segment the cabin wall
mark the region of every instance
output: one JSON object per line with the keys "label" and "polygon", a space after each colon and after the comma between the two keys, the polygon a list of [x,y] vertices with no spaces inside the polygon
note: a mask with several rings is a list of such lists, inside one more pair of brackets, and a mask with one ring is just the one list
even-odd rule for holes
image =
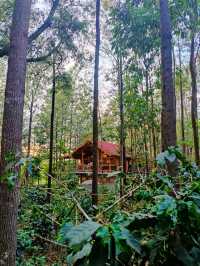
{"label": "cabin wall", "polygon": [[119,158],[117,158],[119,157],[109,156],[103,153],[100,154],[99,163],[99,169],[106,172],[106,171],[109,172],[115,171],[119,169]]}
{"label": "cabin wall", "polygon": [[[99,172],[110,172],[114,171],[119,170],[120,162],[120,161],[119,157],[115,156],[110,156],[100,151],[99,150],[98,158]],[[77,166],[77,170],[89,170],[87,171],[92,170],[92,158],[91,154],[88,155],[83,152],[81,153],[81,157],[78,161]]]}
{"label": "cabin wall", "polygon": [[[99,173],[104,173],[109,172],[116,171],[120,170],[120,158],[117,156],[110,156],[99,150],[98,157],[98,169]],[[93,166],[91,151],[88,155],[87,153],[83,151],[80,157],[81,157],[78,161],[77,166],[77,170],[81,171],[85,171],[90,172],[92,171],[92,164]],[[129,164],[127,159],[126,164],[126,169],[128,173],[128,166]]]}

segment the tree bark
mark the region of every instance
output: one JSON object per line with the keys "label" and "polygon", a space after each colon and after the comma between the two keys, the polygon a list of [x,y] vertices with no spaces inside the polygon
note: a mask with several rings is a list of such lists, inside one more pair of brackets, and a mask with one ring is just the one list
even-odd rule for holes
{"label": "tree bark", "polygon": [[[1,156],[0,175],[3,176],[6,171],[6,166],[9,162],[8,158],[11,157],[16,161],[21,155],[22,131],[24,102],[26,67],[26,61],[28,41],[28,31],[31,6],[31,0],[21,1],[23,0],[16,0],[14,8],[10,37],[10,44],[7,77],[5,93],[4,107],[2,131],[1,150]],[[14,266],[16,263],[16,227],[18,207],[18,181],[11,192],[8,188],[6,181],[1,181],[0,186],[0,265]]]}
{"label": "tree bark", "polygon": [[172,47],[172,54],[173,68],[172,67],[173,71],[173,81],[174,91],[176,91],[176,58],[175,54],[174,45]]}
{"label": "tree bark", "polygon": [[[154,165],[156,165],[156,161],[157,151],[156,143],[155,128],[153,124],[152,129],[152,134],[153,148],[154,163]],[[151,104],[152,114],[154,111],[154,105],[153,94],[151,97]]]}
{"label": "tree bark", "polygon": [[[57,144],[58,142],[58,127],[59,125],[58,116],[56,116],[55,129],[54,127],[55,135],[55,149],[54,147],[52,151],[52,155],[54,158],[54,168],[56,173],[58,174],[58,156],[59,148]],[[53,163],[52,164],[53,166]]]}
{"label": "tree bark", "polygon": [[182,71],[182,65],[181,52],[180,43],[178,39],[178,48],[179,64],[179,77],[180,93],[181,109],[181,129],[182,145],[182,150],[184,154],[186,153],[185,140],[185,133],[184,116],[184,101],[183,88]]}
{"label": "tree bark", "polygon": [[[150,133],[150,128],[148,123],[147,126],[148,129],[147,130],[146,130],[145,126],[143,130],[144,130],[144,139],[145,155],[145,166],[147,175],[149,173],[149,169],[148,164],[149,158],[148,154],[149,154],[148,150],[147,137],[147,133],[146,131],[148,130]],[[149,108],[149,77],[148,72],[149,70],[147,66],[146,65],[145,74],[146,89],[145,93],[146,91],[146,102],[147,110],[147,114],[148,116]]]}
{"label": "tree bark", "polygon": [[137,144],[135,142],[134,144],[133,132],[133,128],[131,128],[130,131],[130,140],[131,144],[130,142],[131,148],[131,172],[132,174],[134,169],[133,168],[133,163],[134,157],[136,157],[136,155],[134,155],[134,153],[133,146]]}
{"label": "tree bark", "polygon": [[92,201],[93,205],[96,205],[98,201],[98,109],[99,81],[99,61],[100,41],[100,0],[96,0],[96,40],[95,55],[95,59],[94,80],[94,92],[93,119],[93,166],[92,187]]}
{"label": "tree bark", "polygon": [[125,143],[124,124],[124,88],[123,79],[122,60],[122,56],[120,53],[119,57],[118,68],[118,77],[119,95],[119,102],[120,120],[120,162],[121,170],[123,174],[121,178],[120,191],[120,196],[123,196],[124,192],[125,177],[124,177],[126,173],[126,160]]}
{"label": "tree bark", "polygon": [[146,132],[146,128],[141,129],[143,130],[143,135],[144,145],[144,149],[145,163],[145,167],[146,173],[148,176],[149,171],[148,162],[148,150],[147,139]]}
{"label": "tree bark", "polygon": [[[157,149],[156,137],[155,130],[155,121],[153,121],[153,124],[151,128],[152,136],[153,150],[153,154],[154,166],[156,166],[156,163]],[[153,92],[151,95],[151,112],[154,113],[154,103]],[[150,88],[152,91],[152,87],[151,80],[149,82]]]}
{"label": "tree bark", "polygon": [[52,70],[53,70],[52,77],[52,99],[51,112],[50,129],[50,136],[49,153],[49,165],[48,174],[49,172],[48,181],[48,187],[47,198],[47,202],[50,202],[51,196],[51,183],[52,179],[51,177],[53,174],[53,153],[54,135],[54,129],[55,111],[55,101],[56,85],[56,81],[55,64],[55,55],[53,55],[53,59]]}
{"label": "tree bark", "polygon": [[[168,0],[160,0],[160,24],[161,46],[161,65],[162,87],[162,102],[161,125],[161,135],[162,151],[166,150],[168,147],[176,145],[176,114],[175,93],[173,81],[172,64],[172,45],[171,24],[168,4]],[[168,170],[169,174],[173,176],[176,175],[176,170],[177,168],[176,163],[168,163]]]}
{"label": "tree bark", "polygon": [[69,153],[71,156],[72,146],[72,135],[73,131],[72,133],[73,125],[73,102],[72,100],[71,105],[70,120],[70,129],[69,144]]}
{"label": "tree bark", "polygon": [[199,165],[199,143],[198,126],[198,122],[197,103],[197,90],[196,71],[195,52],[195,44],[194,35],[192,32],[190,51],[190,65],[191,83],[192,91],[191,110],[191,115],[193,134],[194,148],[195,156],[195,160],[197,165]]}
{"label": "tree bark", "polygon": [[33,113],[33,109],[34,99],[33,92],[32,90],[31,98],[30,113],[29,119],[29,123],[28,138],[28,142],[27,157],[31,156],[30,155],[31,143],[32,127]]}

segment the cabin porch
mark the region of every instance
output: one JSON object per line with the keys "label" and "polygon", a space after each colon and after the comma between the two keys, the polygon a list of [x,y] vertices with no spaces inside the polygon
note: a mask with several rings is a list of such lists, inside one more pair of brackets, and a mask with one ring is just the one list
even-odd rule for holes
{"label": "cabin porch", "polygon": [[[107,142],[98,142],[98,168],[99,182],[106,183],[106,178],[108,183],[110,183],[108,179],[112,179],[111,181],[113,181],[112,173],[120,170],[120,165],[119,146],[116,144],[111,143]],[[76,169],[75,173],[80,176],[81,182],[92,178],[93,168],[93,147],[92,142],[88,141],[73,152],[72,156],[76,161]],[[126,158],[127,171],[128,173],[128,169],[130,158]]]}

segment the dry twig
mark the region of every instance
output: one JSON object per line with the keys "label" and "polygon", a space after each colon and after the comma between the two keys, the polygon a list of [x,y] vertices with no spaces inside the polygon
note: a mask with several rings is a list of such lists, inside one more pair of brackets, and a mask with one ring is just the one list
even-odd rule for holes
{"label": "dry twig", "polygon": [[111,205],[104,210],[99,214],[98,215],[99,217],[102,213],[103,214],[111,209],[116,205],[125,199],[131,196],[133,192],[134,192],[139,189],[143,184],[144,186],[144,182],[143,181],[140,185],[135,188],[134,188],[130,190],[129,191],[129,192],[121,197]]}

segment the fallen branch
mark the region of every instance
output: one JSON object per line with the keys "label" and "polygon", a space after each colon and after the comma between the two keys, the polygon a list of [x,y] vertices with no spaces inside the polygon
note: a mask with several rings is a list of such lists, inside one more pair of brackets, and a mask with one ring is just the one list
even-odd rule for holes
{"label": "fallen branch", "polygon": [[[57,179],[51,175],[47,173],[44,173],[49,177],[50,177],[56,181],[57,183],[61,185],[69,192],[72,199],[81,213],[83,214],[86,219],[90,221],[92,220],[81,206],[80,204],[73,194],[72,192],[71,194],[71,192],[66,185],[65,185]],[[41,170],[40,167],[39,170]]]}
{"label": "fallen branch", "polygon": [[68,248],[68,246],[55,241],[45,238],[37,234],[35,234],[36,237],[46,242],[53,244],[54,246],[58,246],[64,248]]}
{"label": "fallen branch", "polygon": [[131,196],[133,192],[134,192],[139,189],[143,184],[144,186],[144,182],[143,181],[140,185],[135,188],[132,189],[126,194],[121,197],[111,205],[104,210],[99,214],[98,215],[99,217],[102,213],[103,214],[111,209],[116,205],[125,199]]}
{"label": "fallen branch", "polygon": [[53,218],[48,215],[43,211],[40,209],[41,207],[43,210],[43,208],[41,205],[40,208],[38,206],[37,209],[37,210],[45,216],[52,222],[58,225],[59,226],[61,226],[61,224]]}

